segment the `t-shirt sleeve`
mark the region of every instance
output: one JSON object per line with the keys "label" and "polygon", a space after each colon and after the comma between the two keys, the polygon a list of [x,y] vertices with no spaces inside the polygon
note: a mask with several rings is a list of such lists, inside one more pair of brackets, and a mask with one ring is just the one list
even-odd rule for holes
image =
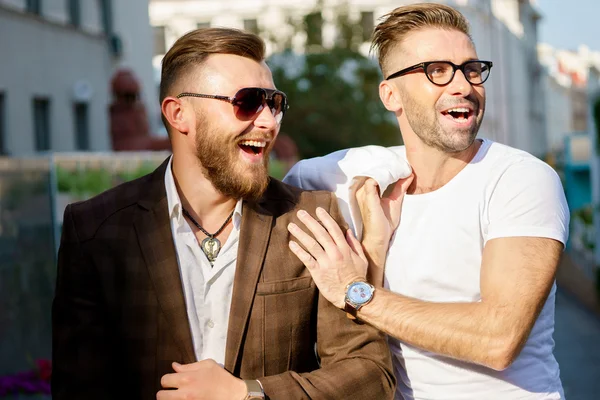
{"label": "t-shirt sleeve", "polygon": [[568,238],[570,215],[564,191],[559,176],[550,166],[536,159],[521,161],[508,167],[500,177],[491,192],[488,210],[488,225],[486,241],[496,238],[505,237],[521,237],[525,236],[551,238],[561,242],[565,246]]}

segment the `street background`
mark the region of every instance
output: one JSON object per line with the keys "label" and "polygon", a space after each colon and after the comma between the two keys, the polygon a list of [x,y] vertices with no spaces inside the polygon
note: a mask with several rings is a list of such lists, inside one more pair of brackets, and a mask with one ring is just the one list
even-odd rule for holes
{"label": "street background", "polygon": [[[119,184],[152,171],[168,156],[171,149],[159,116],[158,91],[161,58],[179,36],[197,27],[228,26],[255,32],[267,41],[268,60],[277,87],[287,93],[291,104],[273,153],[271,175],[280,178],[299,159],[323,155],[336,150],[369,144],[397,145],[402,142],[394,119],[379,102],[377,87],[382,77],[369,47],[370,35],[379,18],[399,5],[417,2],[408,0],[49,0],[0,0],[0,227],[0,398],[15,398],[7,389],[19,386],[27,399],[47,399],[51,338],[50,311],[56,272],[56,256],[62,225],[62,214],[67,204],[90,197]],[[560,174],[571,212],[570,240],[557,276],[555,351],[567,400],[600,399],[600,234],[600,97],[600,4],[599,0],[439,0],[457,8],[468,18],[480,58],[495,62],[486,86],[488,109],[479,135],[521,149],[546,161]]]}

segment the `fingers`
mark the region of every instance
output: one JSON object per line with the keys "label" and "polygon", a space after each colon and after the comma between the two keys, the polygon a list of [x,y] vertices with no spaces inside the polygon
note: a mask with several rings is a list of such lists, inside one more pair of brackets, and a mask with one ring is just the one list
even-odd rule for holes
{"label": "fingers", "polygon": [[[325,252],[319,243],[294,223],[290,223],[288,226],[288,230],[294,237],[297,240],[296,245],[301,244],[306,250],[300,249],[316,259],[318,259],[324,256]],[[304,259],[300,258],[303,262],[309,258],[304,257]],[[294,241],[290,241],[290,248],[293,251],[291,243]]]}
{"label": "fingers", "polygon": [[292,223],[287,227],[290,231],[306,249],[312,256],[318,259],[324,254],[323,250],[330,255],[336,253],[338,245],[332,236],[338,235],[337,242],[341,241],[345,244],[341,231],[333,219],[329,216],[325,210],[317,208],[317,214],[318,218],[326,222],[322,225],[305,211],[303,210],[298,211],[297,215],[300,220],[313,235],[314,239],[303,230]]}
{"label": "fingers", "polygon": [[367,259],[364,253],[364,251],[361,244],[358,240],[354,235],[351,229],[346,230],[346,239],[348,244],[354,253],[356,254],[362,259],[367,263]]}
{"label": "fingers", "polygon": [[178,388],[187,382],[188,377],[186,375],[179,373],[169,373],[171,374],[166,374],[162,376],[161,381],[161,386],[166,389],[171,388]]}
{"label": "fingers", "polygon": [[317,207],[316,214],[319,219],[325,228],[326,228],[327,232],[333,240],[338,249],[346,247],[347,242],[345,236],[338,224],[330,215],[330,214],[321,207]]}
{"label": "fingers", "polygon": [[173,369],[177,372],[181,372],[192,371],[197,370],[202,368],[202,362],[198,362],[187,364],[181,364],[173,361],[172,365]]}
{"label": "fingers", "polygon": [[180,398],[180,393],[177,392],[179,391],[171,390],[159,390],[161,391],[157,392],[156,399],[159,400],[176,400],[179,396]]}
{"label": "fingers", "polygon": [[289,244],[289,248],[308,269],[311,270],[318,267],[316,260],[306,251],[299,246],[296,242],[290,240]]}
{"label": "fingers", "polygon": [[404,179],[398,180],[388,198],[391,200],[396,200],[401,199],[405,195],[409,188],[414,178],[414,174],[411,174],[410,176]]}

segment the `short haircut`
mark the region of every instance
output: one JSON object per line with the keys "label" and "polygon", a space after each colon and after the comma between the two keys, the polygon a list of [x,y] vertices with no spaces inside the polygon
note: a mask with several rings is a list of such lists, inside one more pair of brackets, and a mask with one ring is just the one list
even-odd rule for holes
{"label": "short haircut", "polygon": [[[261,63],[265,58],[265,43],[260,37],[252,33],[230,28],[200,28],[187,33],[176,41],[163,58],[162,63],[160,90],[160,104],[169,95],[172,88],[179,80],[186,76],[191,69],[203,64],[210,55],[217,54],[226,54],[242,56]],[[168,131],[169,125],[163,114],[162,119]]]}
{"label": "short haircut", "polygon": [[418,3],[399,7],[382,17],[382,21],[376,27],[373,34],[371,49],[378,51],[378,59],[380,67],[385,77],[388,72],[389,68],[387,64],[388,56],[393,49],[401,45],[407,35],[418,30],[426,28],[438,28],[450,30],[456,30],[465,34],[471,39],[469,24],[465,17],[459,12],[453,8],[446,5],[434,3]]}

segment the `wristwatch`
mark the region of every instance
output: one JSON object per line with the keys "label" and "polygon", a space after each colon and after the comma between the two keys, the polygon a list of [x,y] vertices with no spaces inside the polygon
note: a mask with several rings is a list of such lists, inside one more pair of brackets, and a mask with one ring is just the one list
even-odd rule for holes
{"label": "wristwatch", "polygon": [[375,287],[367,282],[362,280],[358,280],[347,285],[346,289],[344,310],[347,314],[347,317],[353,320],[357,320],[357,313],[360,308],[370,302],[374,295]]}
{"label": "wristwatch", "polygon": [[263,388],[261,383],[257,380],[243,380],[247,387],[247,396],[242,400],[264,400],[265,396]]}

